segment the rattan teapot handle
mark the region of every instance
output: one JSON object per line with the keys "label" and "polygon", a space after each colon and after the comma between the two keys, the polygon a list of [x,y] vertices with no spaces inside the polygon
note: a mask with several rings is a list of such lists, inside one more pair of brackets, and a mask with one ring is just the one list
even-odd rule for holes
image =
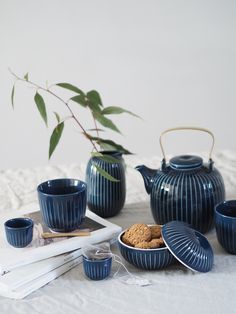
{"label": "rattan teapot handle", "polygon": [[199,131],[207,133],[211,136],[212,140],[212,144],[210,150],[209,157],[209,161],[211,161],[213,159],[211,158],[213,149],[214,148],[215,140],[213,133],[207,129],[199,127],[190,127],[186,126],[184,127],[177,127],[168,129],[162,132],[160,136],[159,141],[161,149],[163,155],[163,159],[166,160],[166,156],[163,145],[163,136],[168,133],[174,131],[191,130],[195,131]]}

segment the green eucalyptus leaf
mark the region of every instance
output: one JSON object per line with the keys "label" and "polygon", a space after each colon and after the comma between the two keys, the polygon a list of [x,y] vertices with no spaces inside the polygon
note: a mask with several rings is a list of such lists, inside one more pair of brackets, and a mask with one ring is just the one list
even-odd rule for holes
{"label": "green eucalyptus leaf", "polygon": [[86,95],[88,99],[91,104],[100,106],[102,107],[103,105],[100,95],[96,90],[93,90],[89,91]]}
{"label": "green eucalyptus leaf", "polygon": [[112,176],[107,172],[103,169],[97,165],[93,163],[93,165],[100,174],[107,179],[113,182],[119,182],[119,180],[118,180]]}
{"label": "green eucalyptus leaf", "polygon": [[58,113],[56,112],[54,112],[56,118],[58,123],[60,123],[60,117]]}
{"label": "green eucalyptus leaf", "polygon": [[139,116],[135,114],[130,111],[127,110],[120,107],[114,106],[111,106],[107,107],[102,110],[102,114],[106,115],[113,114],[118,114],[127,113],[136,117],[140,118]]}
{"label": "green eucalyptus leaf", "polygon": [[60,139],[64,128],[64,122],[62,122],[58,124],[54,129],[50,138],[49,154],[49,158],[50,160],[51,156],[59,142]]}
{"label": "green eucalyptus leaf", "polygon": [[28,74],[27,72],[24,76],[24,78],[27,82],[28,80]]}
{"label": "green eucalyptus leaf", "polygon": [[101,115],[101,110],[99,106],[99,105],[91,103],[92,102],[88,102],[88,106],[91,110],[93,114],[96,113],[97,113]]}
{"label": "green eucalyptus leaf", "polygon": [[106,151],[110,151],[117,150],[116,147],[113,146],[106,143],[100,142],[99,144],[100,148]]}
{"label": "green eucalyptus leaf", "polygon": [[80,89],[73,85],[68,83],[57,83],[56,85],[58,86],[66,89],[72,91],[81,95],[84,95],[84,92]]}
{"label": "green eucalyptus leaf", "polygon": [[91,152],[91,156],[94,157],[102,157],[103,156],[102,153],[98,152]]}
{"label": "green eucalyptus leaf", "polygon": [[71,100],[83,106],[83,107],[87,107],[87,104],[86,99],[84,95],[77,95],[69,99]]}
{"label": "green eucalyptus leaf", "polygon": [[87,104],[90,109],[91,109],[92,113],[96,113],[96,112],[101,114],[101,108],[102,104],[100,96],[97,91],[93,90],[91,91],[90,91],[86,94],[87,100]]}
{"label": "green eucalyptus leaf", "polygon": [[45,103],[43,98],[37,91],[34,98],[34,100],[36,104],[40,114],[44,121],[47,127],[47,115]]}
{"label": "green eucalyptus leaf", "polygon": [[87,131],[91,131],[100,132],[104,132],[104,130],[99,128],[94,128],[90,129],[87,129]]}
{"label": "green eucalyptus leaf", "polygon": [[103,154],[101,151],[101,153],[99,152],[95,152],[90,154],[94,157],[96,157],[106,162],[111,163],[119,163],[122,161],[110,155]]}
{"label": "green eucalyptus leaf", "polygon": [[11,96],[11,101],[12,107],[14,110],[14,98],[15,90],[15,86],[14,84],[12,89]]}
{"label": "green eucalyptus leaf", "polygon": [[90,136],[90,139],[97,142],[99,145],[105,149],[116,150],[122,152],[124,154],[132,154],[131,152],[126,149],[121,145],[116,143],[113,141],[108,139],[104,139],[99,137],[94,137]]}
{"label": "green eucalyptus leaf", "polygon": [[121,133],[120,131],[113,122],[109,119],[105,117],[101,114],[100,113],[95,111],[94,113],[93,111],[93,115],[96,120],[105,127],[111,129],[116,132]]}

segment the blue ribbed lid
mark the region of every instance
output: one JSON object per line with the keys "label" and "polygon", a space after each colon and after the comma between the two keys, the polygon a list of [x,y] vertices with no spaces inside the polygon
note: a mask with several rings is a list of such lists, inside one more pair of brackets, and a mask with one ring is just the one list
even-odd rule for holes
{"label": "blue ribbed lid", "polygon": [[193,169],[201,167],[203,163],[203,159],[201,157],[192,155],[182,155],[178,156],[171,158],[169,163],[171,168],[176,169]]}
{"label": "blue ribbed lid", "polygon": [[194,271],[202,272],[206,272],[210,271],[213,266],[214,258],[213,251],[210,244],[206,238],[199,232],[191,228],[190,228],[188,224],[180,221],[172,221],[165,224],[162,228],[162,233],[163,239],[167,247],[172,254],[178,260],[184,265],[188,268]]}

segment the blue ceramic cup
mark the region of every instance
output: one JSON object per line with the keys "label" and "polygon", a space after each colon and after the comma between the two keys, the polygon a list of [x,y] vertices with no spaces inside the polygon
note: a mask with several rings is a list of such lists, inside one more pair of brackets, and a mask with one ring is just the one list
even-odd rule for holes
{"label": "blue ceramic cup", "polygon": [[224,201],[224,202],[217,205],[216,204],[215,211],[215,225],[217,237],[218,241],[224,249],[228,252],[232,254],[236,254],[236,200],[232,200],[228,201]]}
{"label": "blue ceramic cup", "polygon": [[30,244],[33,238],[33,226],[34,224],[32,220],[28,218],[14,218],[8,220],[4,223],[6,235],[7,240],[9,244],[17,248],[21,248],[25,247],[29,244]]}
{"label": "blue ceramic cup", "polygon": [[85,275],[92,280],[100,280],[104,279],[110,275],[112,263],[112,258],[111,256],[103,259],[88,259],[87,257],[83,256],[83,266]]}
{"label": "blue ceramic cup", "polygon": [[51,229],[57,232],[69,232],[74,230],[78,228],[84,219],[86,210],[86,203],[87,185],[82,181],[75,179],[64,178],[66,179],[60,179],[50,180],[40,184],[37,188],[39,202],[43,220],[46,225]]}

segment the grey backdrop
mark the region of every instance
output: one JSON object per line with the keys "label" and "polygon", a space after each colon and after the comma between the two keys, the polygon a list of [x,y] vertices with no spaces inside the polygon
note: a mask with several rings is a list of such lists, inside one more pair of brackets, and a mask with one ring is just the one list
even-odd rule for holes
{"label": "grey backdrop", "polygon": [[[216,137],[216,149],[236,149],[235,132],[235,109],[236,43],[235,38],[236,16],[236,2],[228,0],[142,0],[121,0],[117,1],[105,0],[49,0],[34,1],[30,0],[0,0],[0,98],[1,128],[0,133],[1,157],[0,169],[41,165],[47,164],[48,146],[49,138],[56,121],[51,113],[48,130],[44,125],[33,102],[34,90],[20,83],[16,85],[14,113],[10,104],[10,92],[14,81],[7,69],[9,67],[21,76],[28,72],[31,79],[41,84],[60,82],[70,82],[86,90],[95,89],[99,90],[106,105],[120,105],[144,117],[142,121],[127,115],[113,117],[125,136],[120,136],[112,132],[107,132],[104,137],[116,140],[140,156],[160,155],[158,140],[160,132],[167,128],[180,125],[190,125],[206,127],[213,131]],[[68,121],[61,141],[50,163],[54,164],[87,161],[91,146],[82,136],[76,126]],[[210,142],[207,136],[195,133],[189,135],[181,133],[166,136],[167,152],[173,154],[190,151],[207,151]],[[49,96],[45,96],[48,112],[57,111],[63,116],[69,115],[62,105]],[[84,109],[75,104],[74,108],[87,128],[93,127],[92,121]],[[68,92],[57,90],[62,97],[68,97]]]}

